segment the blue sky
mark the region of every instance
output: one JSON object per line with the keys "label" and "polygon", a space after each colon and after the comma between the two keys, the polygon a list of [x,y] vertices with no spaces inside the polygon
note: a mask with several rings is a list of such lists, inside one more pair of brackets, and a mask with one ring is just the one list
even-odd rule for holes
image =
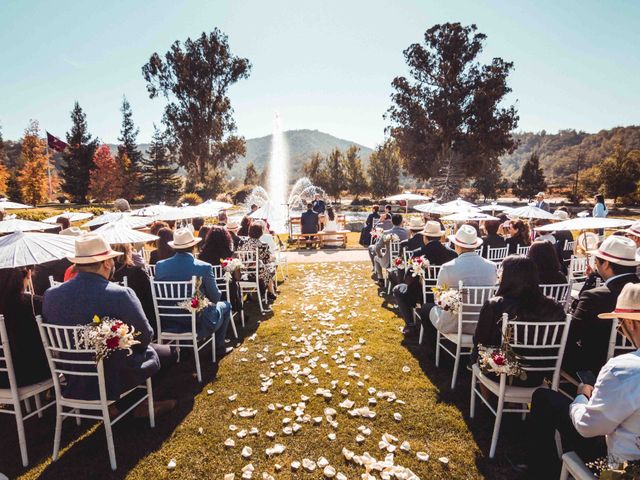
{"label": "blue sky", "polygon": [[135,121],[141,130],[139,142],[149,141],[153,122],[160,123],[164,104],[162,99],[149,100],[140,69],[154,51],[163,54],[172,43],[218,27],[228,34],[233,53],[250,59],[253,65],[251,76],[233,86],[230,93],[239,133],[248,138],[270,134],[274,111],[279,111],[286,129],[316,129],[370,146],[383,142],[386,123],[382,116],[389,106],[392,78],[406,72],[402,52],[409,44],[421,41],[424,31],[435,23],[454,21],[476,24],[488,37],[483,55],[487,59],[497,55],[516,63],[509,82],[513,90],[507,101],[516,103],[520,116],[519,130],[554,132],[565,127],[593,131],[620,125],[640,124],[640,2],[634,0],[598,1],[537,1],[325,0],[186,1],[180,0],[98,2],[90,0],[0,0],[0,122],[4,138],[13,139],[20,137],[30,118],[38,119],[42,127],[61,137],[70,127],[69,112],[77,99],[87,114],[90,131],[104,141],[115,142],[119,132],[121,97],[125,94],[132,105]]}

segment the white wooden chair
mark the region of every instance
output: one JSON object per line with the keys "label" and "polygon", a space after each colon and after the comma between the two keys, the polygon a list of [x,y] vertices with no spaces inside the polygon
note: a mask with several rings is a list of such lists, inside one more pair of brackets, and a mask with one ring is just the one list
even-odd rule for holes
{"label": "white wooden chair", "polygon": [[[59,282],[55,280],[53,276],[52,276],[47,277],[49,278],[50,287],[55,287],[65,282]],[[126,276],[124,276],[122,281],[120,282],[114,282],[121,286],[128,287],[128,280]]]}
{"label": "white wooden chair", "polygon": [[562,468],[559,480],[567,480],[570,478],[577,480],[595,480],[596,476],[594,474],[584,463],[577,454],[576,452],[569,452],[562,455]]}
{"label": "white wooden chair", "polygon": [[[229,280],[225,277],[225,273],[223,268],[219,265],[213,265],[213,271],[217,286],[221,293],[221,298],[227,301],[231,306],[230,284]],[[234,335],[236,339],[239,338],[235,322],[235,318],[237,317],[238,313],[233,311],[233,308],[231,308],[231,324]],[[244,323],[242,326],[244,327]]]}
{"label": "white wooden chair", "polygon": [[[25,468],[29,463],[24,425],[24,421],[36,415],[41,419],[43,410],[55,404],[54,400],[42,406],[41,394],[53,387],[53,381],[49,379],[35,384],[18,387],[14,369],[4,317],[0,314],[0,372],[4,372],[8,376],[9,388],[0,388],[0,412],[15,416],[22,463]],[[35,400],[36,409],[31,411],[30,398]],[[25,413],[20,402],[25,402]]]}
{"label": "white wooden chair", "polygon": [[[422,305],[427,304],[427,296],[431,289],[436,285],[438,276],[440,272],[441,266],[439,265],[428,265],[425,269],[425,274],[424,278],[420,278],[422,293]],[[422,344],[424,333],[424,328],[420,320],[419,344]],[[414,323],[417,323],[420,319],[418,307],[413,310]]]}
{"label": "white wooden chair", "polygon": [[[147,379],[144,385],[140,385],[122,394],[120,399],[139,389],[146,390],[145,394],[115,418],[111,419],[109,413],[109,406],[115,402],[107,399],[104,369],[104,359],[95,364],[95,350],[82,348],[77,345],[83,330],[83,326],[61,326],[44,323],[40,315],[36,318],[47,358],[52,373],[53,383],[56,399],[56,422],[52,460],[58,460],[61,438],[62,422],[68,417],[75,417],[78,422],[81,417],[104,422],[109,458],[112,470],[116,470],[117,466],[113,439],[112,426],[140,404],[147,399],[149,408],[149,419],[151,428],[155,427],[152,385],[151,378]],[[62,375],[92,378],[97,382],[99,396],[98,400],[79,400],[64,396],[60,380]]]}
{"label": "white wooden chair", "polygon": [[520,245],[518,246],[517,247],[517,252],[516,250],[517,255],[523,255],[527,257],[530,246],[526,245]]}
{"label": "white wooden chair", "polygon": [[571,283],[566,283],[564,284],[540,284],[539,287],[543,294],[545,296],[554,300],[558,303],[564,307],[565,311],[567,311],[570,305],[571,301],[571,294],[572,288]]}
{"label": "white wooden chair", "polygon": [[508,254],[509,247],[507,246],[505,247],[498,247],[494,248],[490,247],[487,248],[487,260],[489,260],[498,263],[502,262]]}
{"label": "white wooden chair", "polygon": [[[256,293],[258,299],[258,303],[262,316],[267,312],[266,303],[266,294],[264,300],[262,297],[259,280],[260,263],[257,250],[251,251],[237,251],[238,258],[242,261],[243,265],[241,272],[241,279],[238,283],[240,290],[241,298],[241,302],[243,306],[244,294]],[[242,325],[245,325],[244,312],[244,307],[242,307],[241,314]],[[266,269],[266,266],[261,267]]]}
{"label": "white wooden chair", "polygon": [[383,266],[383,276],[386,290],[389,295],[391,291],[391,282],[389,279],[389,272],[395,269],[394,263],[396,259],[401,257],[401,253],[402,249],[401,246],[402,242],[400,241],[390,240],[386,246],[387,251],[384,255],[388,254],[388,263]]}
{"label": "white wooden chair", "polygon": [[613,319],[609,342],[609,347],[607,355],[607,360],[619,355],[631,352],[636,350],[632,343],[622,334],[618,330],[619,319]]}
{"label": "white wooden chair", "polygon": [[152,278],[155,277],[156,265],[154,264],[148,264],[147,262],[146,268],[145,266],[148,275]]}
{"label": "white wooden chair", "polygon": [[568,277],[569,281],[573,283],[584,282],[587,277],[585,273],[588,263],[588,258],[581,256],[580,257],[573,255],[570,260],[568,271]]}
{"label": "white wooden chair", "polygon": [[483,251],[483,247],[482,246],[478,248],[474,251],[480,256],[482,256]]}
{"label": "white wooden chair", "polygon": [[[551,380],[551,386],[552,390],[558,390],[561,363],[567,339],[571,318],[568,314],[563,322],[522,322],[515,320],[510,320],[505,312],[502,319],[502,333],[504,337],[511,325],[512,337],[509,342],[515,352],[521,356],[523,368],[526,373],[537,372],[547,373]],[[503,413],[521,413],[524,417],[529,411],[529,406],[534,391],[542,385],[531,387],[524,387],[507,385],[507,375],[501,373],[499,383],[484,375],[476,363],[472,368],[470,411],[470,417],[474,418],[476,395],[495,416],[495,420],[489,456],[494,459]],[[498,399],[497,408],[494,408],[477,387],[478,382],[487,388]],[[521,404],[523,408],[504,408],[505,403]],[[542,355],[535,355],[536,350]]]}
{"label": "white wooden chair", "polygon": [[[478,320],[480,310],[482,306],[495,292],[497,288],[496,286],[482,286],[464,287],[462,280],[459,283],[459,289],[461,296],[460,308],[458,312],[458,327],[456,332],[450,333],[443,333],[437,330],[436,347],[436,355],[435,364],[438,368],[440,359],[440,350],[443,350],[451,356],[454,360],[454,367],[452,376],[451,389],[455,388],[460,361],[462,355],[469,355],[473,346],[473,334],[469,333],[464,333],[464,330],[474,330]],[[443,340],[447,340],[454,345],[455,349],[451,350],[443,344]],[[470,325],[471,329],[463,328]]]}
{"label": "white wooden chair", "polygon": [[576,242],[577,241],[573,241],[565,240],[564,246],[563,247],[563,251],[574,252],[575,252]]}
{"label": "white wooden chair", "polygon": [[[151,278],[152,293],[157,325],[157,344],[169,344],[181,348],[190,348],[194,350],[194,358],[198,382],[202,382],[202,377],[199,352],[210,343],[212,350],[213,363],[216,363],[215,332],[208,338],[198,342],[197,335],[196,313],[189,311],[178,306],[180,302],[191,299],[195,291],[197,276],[188,281],[158,281]],[[185,332],[176,333],[163,330],[163,323],[174,322],[190,329]]]}

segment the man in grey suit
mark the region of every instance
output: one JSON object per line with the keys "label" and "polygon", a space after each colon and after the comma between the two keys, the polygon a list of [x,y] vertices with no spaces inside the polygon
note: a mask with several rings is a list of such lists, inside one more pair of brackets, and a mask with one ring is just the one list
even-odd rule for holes
{"label": "man in grey suit", "polygon": [[406,241],[409,237],[409,232],[401,226],[403,221],[403,218],[401,214],[394,214],[392,217],[392,228],[383,232],[383,234],[374,245],[369,246],[369,254],[375,270],[375,281],[382,282],[382,269],[389,264],[390,252],[389,244],[390,240],[385,241],[385,238],[392,235],[396,235],[400,241]]}
{"label": "man in grey suit", "polygon": [[[43,314],[45,322],[65,326],[88,325],[96,314],[99,318],[108,317],[119,320],[135,328],[137,334],[136,338],[140,343],[134,346],[129,356],[123,351],[116,351],[104,361],[105,381],[108,400],[118,400],[121,394],[134,387],[141,384],[172,363],[175,358],[169,346],[151,345],[153,331],[145,315],[140,302],[132,289],[120,286],[109,281],[114,268],[113,258],[123,254],[114,251],[100,234],[87,234],[77,237],[75,245],[75,256],[69,258],[78,272],[74,278],[45,292],[43,303]],[[99,398],[97,378],[91,377],[69,374],[65,375],[67,384],[63,393],[65,397],[83,400],[95,400]],[[156,411],[160,414],[172,409],[176,404],[175,400],[167,400],[154,402]],[[135,412],[135,416],[144,416],[149,409],[142,403]],[[113,415],[119,411],[117,402],[111,409]]]}
{"label": "man in grey suit", "polygon": [[536,207],[546,211],[549,212],[550,208],[549,204],[545,201],[545,196],[544,192],[538,192],[535,198],[536,200],[535,205]]}

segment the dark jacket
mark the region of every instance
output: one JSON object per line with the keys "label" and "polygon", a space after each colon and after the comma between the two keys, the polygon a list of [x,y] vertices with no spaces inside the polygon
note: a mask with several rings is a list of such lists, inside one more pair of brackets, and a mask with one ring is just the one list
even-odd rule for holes
{"label": "dark jacket", "polygon": [[[521,321],[534,322],[559,322],[564,321],[565,317],[563,306],[548,298],[542,297],[533,309],[525,310],[522,306],[520,300],[502,297],[494,297],[485,302],[480,312],[477,326],[473,338],[474,347],[471,356],[471,363],[477,362],[478,356],[477,345],[481,344],[485,346],[500,346],[502,342],[502,313],[507,313],[510,319],[517,319]],[[513,385],[526,386],[532,386],[541,385],[544,377],[547,373],[528,372],[527,380],[513,379]],[[525,355],[532,356],[538,354],[542,356],[546,355],[548,351],[526,349],[529,351],[515,352]],[[497,375],[493,377],[497,379]]]}
{"label": "dark jacket", "polygon": [[601,368],[606,363],[612,320],[598,319],[598,314],[615,310],[618,296],[625,285],[629,283],[639,283],[640,279],[633,272],[613,279],[604,285],[581,292],[574,311],[563,362],[563,369],[570,373],[582,370],[590,370],[597,376]]}
{"label": "dark jacket", "polygon": [[539,275],[539,281],[540,285],[560,284],[564,284],[568,283],[567,277],[560,271],[538,271]]}
{"label": "dark jacket", "polygon": [[377,212],[373,212],[369,214],[365,222],[365,224],[361,231],[359,242],[360,245],[367,247],[371,244],[371,233],[374,223],[381,217]]}
{"label": "dark jacket", "polygon": [[156,326],[156,318],[151,289],[150,279],[145,269],[135,266],[122,266],[114,271],[113,281],[121,283],[126,275],[128,287],[132,289],[141,303],[145,314],[150,324],[155,332]]}
{"label": "dark jacket", "polygon": [[[14,303],[8,306],[1,313],[4,317],[15,374],[18,387],[29,385],[48,379],[51,375],[32,307],[30,295],[22,294]],[[42,314],[42,296],[33,296],[33,302],[36,314]],[[0,388],[9,388],[8,375],[4,372],[0,372]]]}
{"label": "dark jacket", "polygon": [[53,276],[54,280],[58,282],[63,282],[65,271],[72,265],[66,258],[44,263],[36,266],[33,273],[32,280],[35,294],[41,296],[50,286],[49,276]]}
{"label": "dark jacket", "polygon": [[421,248],[425,246],[424,240],[424,236],[422,234],[418,233],[414,234],[411,238],[407,240],[405,246],[403,247],[407,250],[412,251]]}
{"label": "dark jacket", "polygon": [[324,201],[322,200],[314,200],[312,203],[312,209],[315,213],[320,214],[324,214],[326,209],[326,205]]}
{"label": "dark jacket", "polygon": [[520,237],[510,237],[505,240],[505,241],[509,248],[508,255],[515,254],[517,253],[517,247],[520,246],[525,246],[526,244],[520,240]]}
{"label": "dark jacket", "polygon": [[301,214],[300,223],[301,221],[301,233],[305,234],[318,233],[318,214],[313,211],[307,210]]}
{"label": "dark jacket", "polygon": [[433,239],[428,242],[420,251],[415,254],[417,256],[425,256],[431,265],[442,265],[452,260],[458,256],[456,252],[442,244],[438,239]]}
{"label": "dark jacket", "polygon": [[504,248],[507,244],[502,236],[496,234],[494,235],[489,235],[482,237],[483,245],[482,256],[486,258],[488,255],[488,247],[495,248]]}
{"label": "dark jacket", "polygon": [[[125,288],[109,281],[97,274],[81,272],[72,279],[46,291],[44,296],[43,311],[45,321],[56,325],[69,326],[84,325],[90,323],[94,315],[116,319],[134,327],[139,334],[135,338],[141,343],[132,347],[133,353],[127,356],[125,351],[115,352],[104,361],[106,389],[108,399],[115,400],[125,391],[143,382],[158,371],[160,367],[158,355],[150,345],[153,331],[145,315],[140,302],[131,288]],[[63,393],[66,397],[85,400],[94,400],[99,398],[97,380],[93,377],[67,375],[67,385]]]}
{"label": "dark jacket", "polygon": [[574,239],[571,231],[567,230],[560,230],[553,232],[553,235],[556,239],[555,247],[561,264],[561,268],[564,273],[566,273],[568,264],[573,252],[564,250],[566,240],[571,243]]}

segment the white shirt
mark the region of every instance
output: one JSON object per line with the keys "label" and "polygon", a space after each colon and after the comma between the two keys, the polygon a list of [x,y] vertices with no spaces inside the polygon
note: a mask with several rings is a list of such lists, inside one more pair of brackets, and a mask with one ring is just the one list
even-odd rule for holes
{"label": "white shirt", "polygon": [[612,358],[603,366],[599,374],[590,400],[585,395],[578,395],[570,407],[570,416],[577,431],[584,437],[591,437],[606,435],[606,439],[609,456],[617,462],[640,459],[640,350]]}

